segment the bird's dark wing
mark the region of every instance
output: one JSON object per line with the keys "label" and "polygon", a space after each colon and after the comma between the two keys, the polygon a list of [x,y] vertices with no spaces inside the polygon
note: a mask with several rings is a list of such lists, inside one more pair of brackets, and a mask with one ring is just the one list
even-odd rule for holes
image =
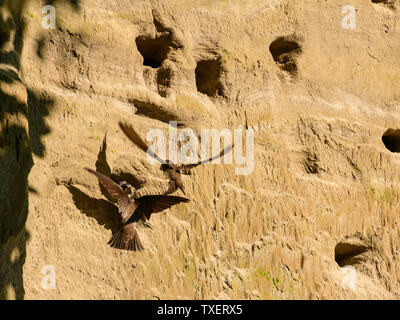
{"label": "bird's dark wing", "polygon": [[149,220],[152,213],[157,213],[169,208],[174,205],[183,202],[189,202],[190,200],[186,198],[177,196],[161,195],[151,195],[149,196],[144,196],[137,199],[138,207],[135,214],[145,215]]}
{"label": "bird's dark wing", "polygon": [[139,135],[133,128],[131,125],[121,122],[119,122],[119,125],[122,130],[129,139],[137,146],[142,150],[147,153],[161,163],[165,163],[166,161],[161,159],[155,154],[143,140]]}
{"label": "bird's dark wing", "polygon": [[232,148],[233,148],[234,144],[232,144],[221,151],[220,154],[217,155],[212,157],[207,160],[200,161],[196,163],[190,164],[184,164],[178,167],[177,170],[181,170],[181,169],[185,170],[193,168],[199,165],[208,163],[221,157],[228,153]]}
{"label": "bird's dark wing", "polygon": [[117,205],[122,218],[122,222],[125,223],[130,217],[134,212],[137,207],[137,205],[134,200],[129,198],[127,193],[116,183],[108,177],[98,172],[88,168],[84,168],[89,172],[96,176],[98,179],[107,190],[113,198],[117,201]]}
{"label": "bird's dark wing", "polygon": [[111,238],[108,243],[111,247],[119,249],[135,251],[140,251],[144,250],[143,246],[141,243],[139,236],[135,227],[136,222],[130,223],[121,227],[121,229],[115,234]]}

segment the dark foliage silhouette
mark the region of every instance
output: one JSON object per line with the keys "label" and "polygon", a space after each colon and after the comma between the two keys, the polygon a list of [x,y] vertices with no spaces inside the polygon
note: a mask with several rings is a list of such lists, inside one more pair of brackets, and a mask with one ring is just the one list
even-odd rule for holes
{"label": "dark foliage silhouette", "polygon": [[[28,175],[33,165],[32,154],[42,158],[46,149],[41,138],[50,132],[44,120],[49,114],[53,105],[53,99],[44,92],[37,92],[26,87],[21,74],[21,55],[25,39],[26,23],[23,10],[30,0],[0,0],[0,174],[2,183],[0,185],[0,299],[12,298],[9,292],[11,288],[15,292],[15,299],[24,299],[23,271],[26,255],[26,242],[30,236],[25,227],[28,215],[29,193],[37,194],[36,190],[28,184]],[[80,9],[79,0],[66,0],[76,10]],[[59,0],[49,0],[46,4],[56,5]],[[36,54],[40,55],[40,49]]]}

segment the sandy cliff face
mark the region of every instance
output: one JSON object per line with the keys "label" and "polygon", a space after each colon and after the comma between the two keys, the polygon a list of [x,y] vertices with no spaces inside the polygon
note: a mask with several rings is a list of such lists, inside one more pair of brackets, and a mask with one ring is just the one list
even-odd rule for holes
{"label": "sandy cliff face", "polygon": [[[101,1],[97,0],[51,1],[56,9],[57,29],[45,30],[41,26],[43,1],[0,1],[2,16],[0,39],[2,43],[0,142],[0,171],[8,186],[0,186],[2,242],[0,252],[0,297],[35,299],[181,299],[299,299],[400,298],[400,242],[399,233],[400,167],[399,154],[388,151],[398,143],[395,134],[383,144],[382,136],[388,128],[399,129],[400,112],[400,1],[354,0],[356,29],[342,28],[344,1],[227,0],[171,1]],[[157,166],[148,163],[144,154],[127,139],[116,124],[121,120],[132,123],[144,138],[149,129],[158,128],[169,133],[168,120],[175,120],[182,128],[251,129],[255,130],[254,153],[255,169],[250,175],[235,175],[236,164],[198,166],[184,182],[191,204],[179,205],[151,218],[153,229],[138,228],[145,250],[141,253],[114,250],[106,244],[118,224],[117,208],[108,201],[97,181],[83,167],[95,168],[117,180],[123,178],[145,193],[163,193],[169,183]],[[42,268],[51,265],[56,272],[56,289],[46,290],[42,286]],[[356,275],[354,285],[343,284],[347,277]]]}

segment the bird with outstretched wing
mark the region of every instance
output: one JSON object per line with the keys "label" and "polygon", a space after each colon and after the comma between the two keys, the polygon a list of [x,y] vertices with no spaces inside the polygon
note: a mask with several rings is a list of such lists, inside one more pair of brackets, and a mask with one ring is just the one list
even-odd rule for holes
{"label": "bird with outstretched wing", "polygon": [[174,192],[179,189],[185,194],[182,178],[182,174],[189,174],[190,170],[191,169],[199,165],[208,163],[219,158],[223,156],[227,153],[233,148],[233,144],[227,147],[223,150],[217,155],[205,160],[190,164],[183,164],[181,165],[175,164],[168,160],[164,160],[160,158],[154,153],[133,128],[131,125],[119,121],[119,126],[125,134],[135,145],[155,159],[161,163],[160,169],[166,173],[170,179],[168,189],[166,194],[170,194]]}
{"label": "bird with outstretched wing", "polygon": [[97,177],[100,182],[107,190],[112,197],[116,200],[118,208],[122,221],[122,225],[119,231],[112,236],[108,243],[113,248],[136,251],[140,251],[144,250],[143,246],[141,242],[136,228],[137,224],[141,219],[144,222],[149,219],[153,213],[160,212],[171,207],[176,204],[191,201],[188,199],[183,197],[166,195],[151,195],[134,198],[135,188],[126,182],[124,181],[117,183],[108,177],[98,172],[88,168],[84,168],[89,172]]}

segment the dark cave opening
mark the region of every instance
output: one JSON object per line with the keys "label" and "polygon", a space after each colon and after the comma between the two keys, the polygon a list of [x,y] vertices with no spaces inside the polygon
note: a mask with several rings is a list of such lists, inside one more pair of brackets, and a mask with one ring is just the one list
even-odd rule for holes
{"label": "dark cave opening", "polygon": [[299,43],[293,40],[291,40],[285,37],[279,37],[270,44],[269,49],[274,61],[278,63],[282,69],[291,73],[296,73],[297,69],[295,58],[297,54],[301,53],[301,47]]}
{"label": "dark cave opening", "polygon": [[144,61],[142,65],[147,66],[154,68],[159,68],[167,57],[170,50],[169,44],[170,42],[168,34],[160,37],[153,39],[149,37],[141,36],[137,37],[135,41],[138,50],[143,57]]}
{"label": "dark cave opening", "polygon": [[396,129],[389,128],[382,136],[382,141],[385,146],[389,151],[397,153],[400,152],[400,129]]}
{"label": "dark cave opening", "polygon": [[381,4],[391,9],[395,9],[395,0],[371,0],[372,3],[377,4]]}
{"label": "dark cave opening", "polygon": [[212,60],[204,60],[198,61],[195,71],[196,81],[196,86],[198,91],[207,95],[211,97],[222,96],[224,95],[224,90],[223,85],[221,80],[221,76],[223,72],[222,64],[219,58]]}
{"label": "dark cave opening", "polygon": [[361,254],[371,249],[361,244],[351,243],[346,241],[342,241],[336,244],[334,251],[335,255],[335,260],[340,267],[344,267],[346,265],[353,265],[362,260]]}

